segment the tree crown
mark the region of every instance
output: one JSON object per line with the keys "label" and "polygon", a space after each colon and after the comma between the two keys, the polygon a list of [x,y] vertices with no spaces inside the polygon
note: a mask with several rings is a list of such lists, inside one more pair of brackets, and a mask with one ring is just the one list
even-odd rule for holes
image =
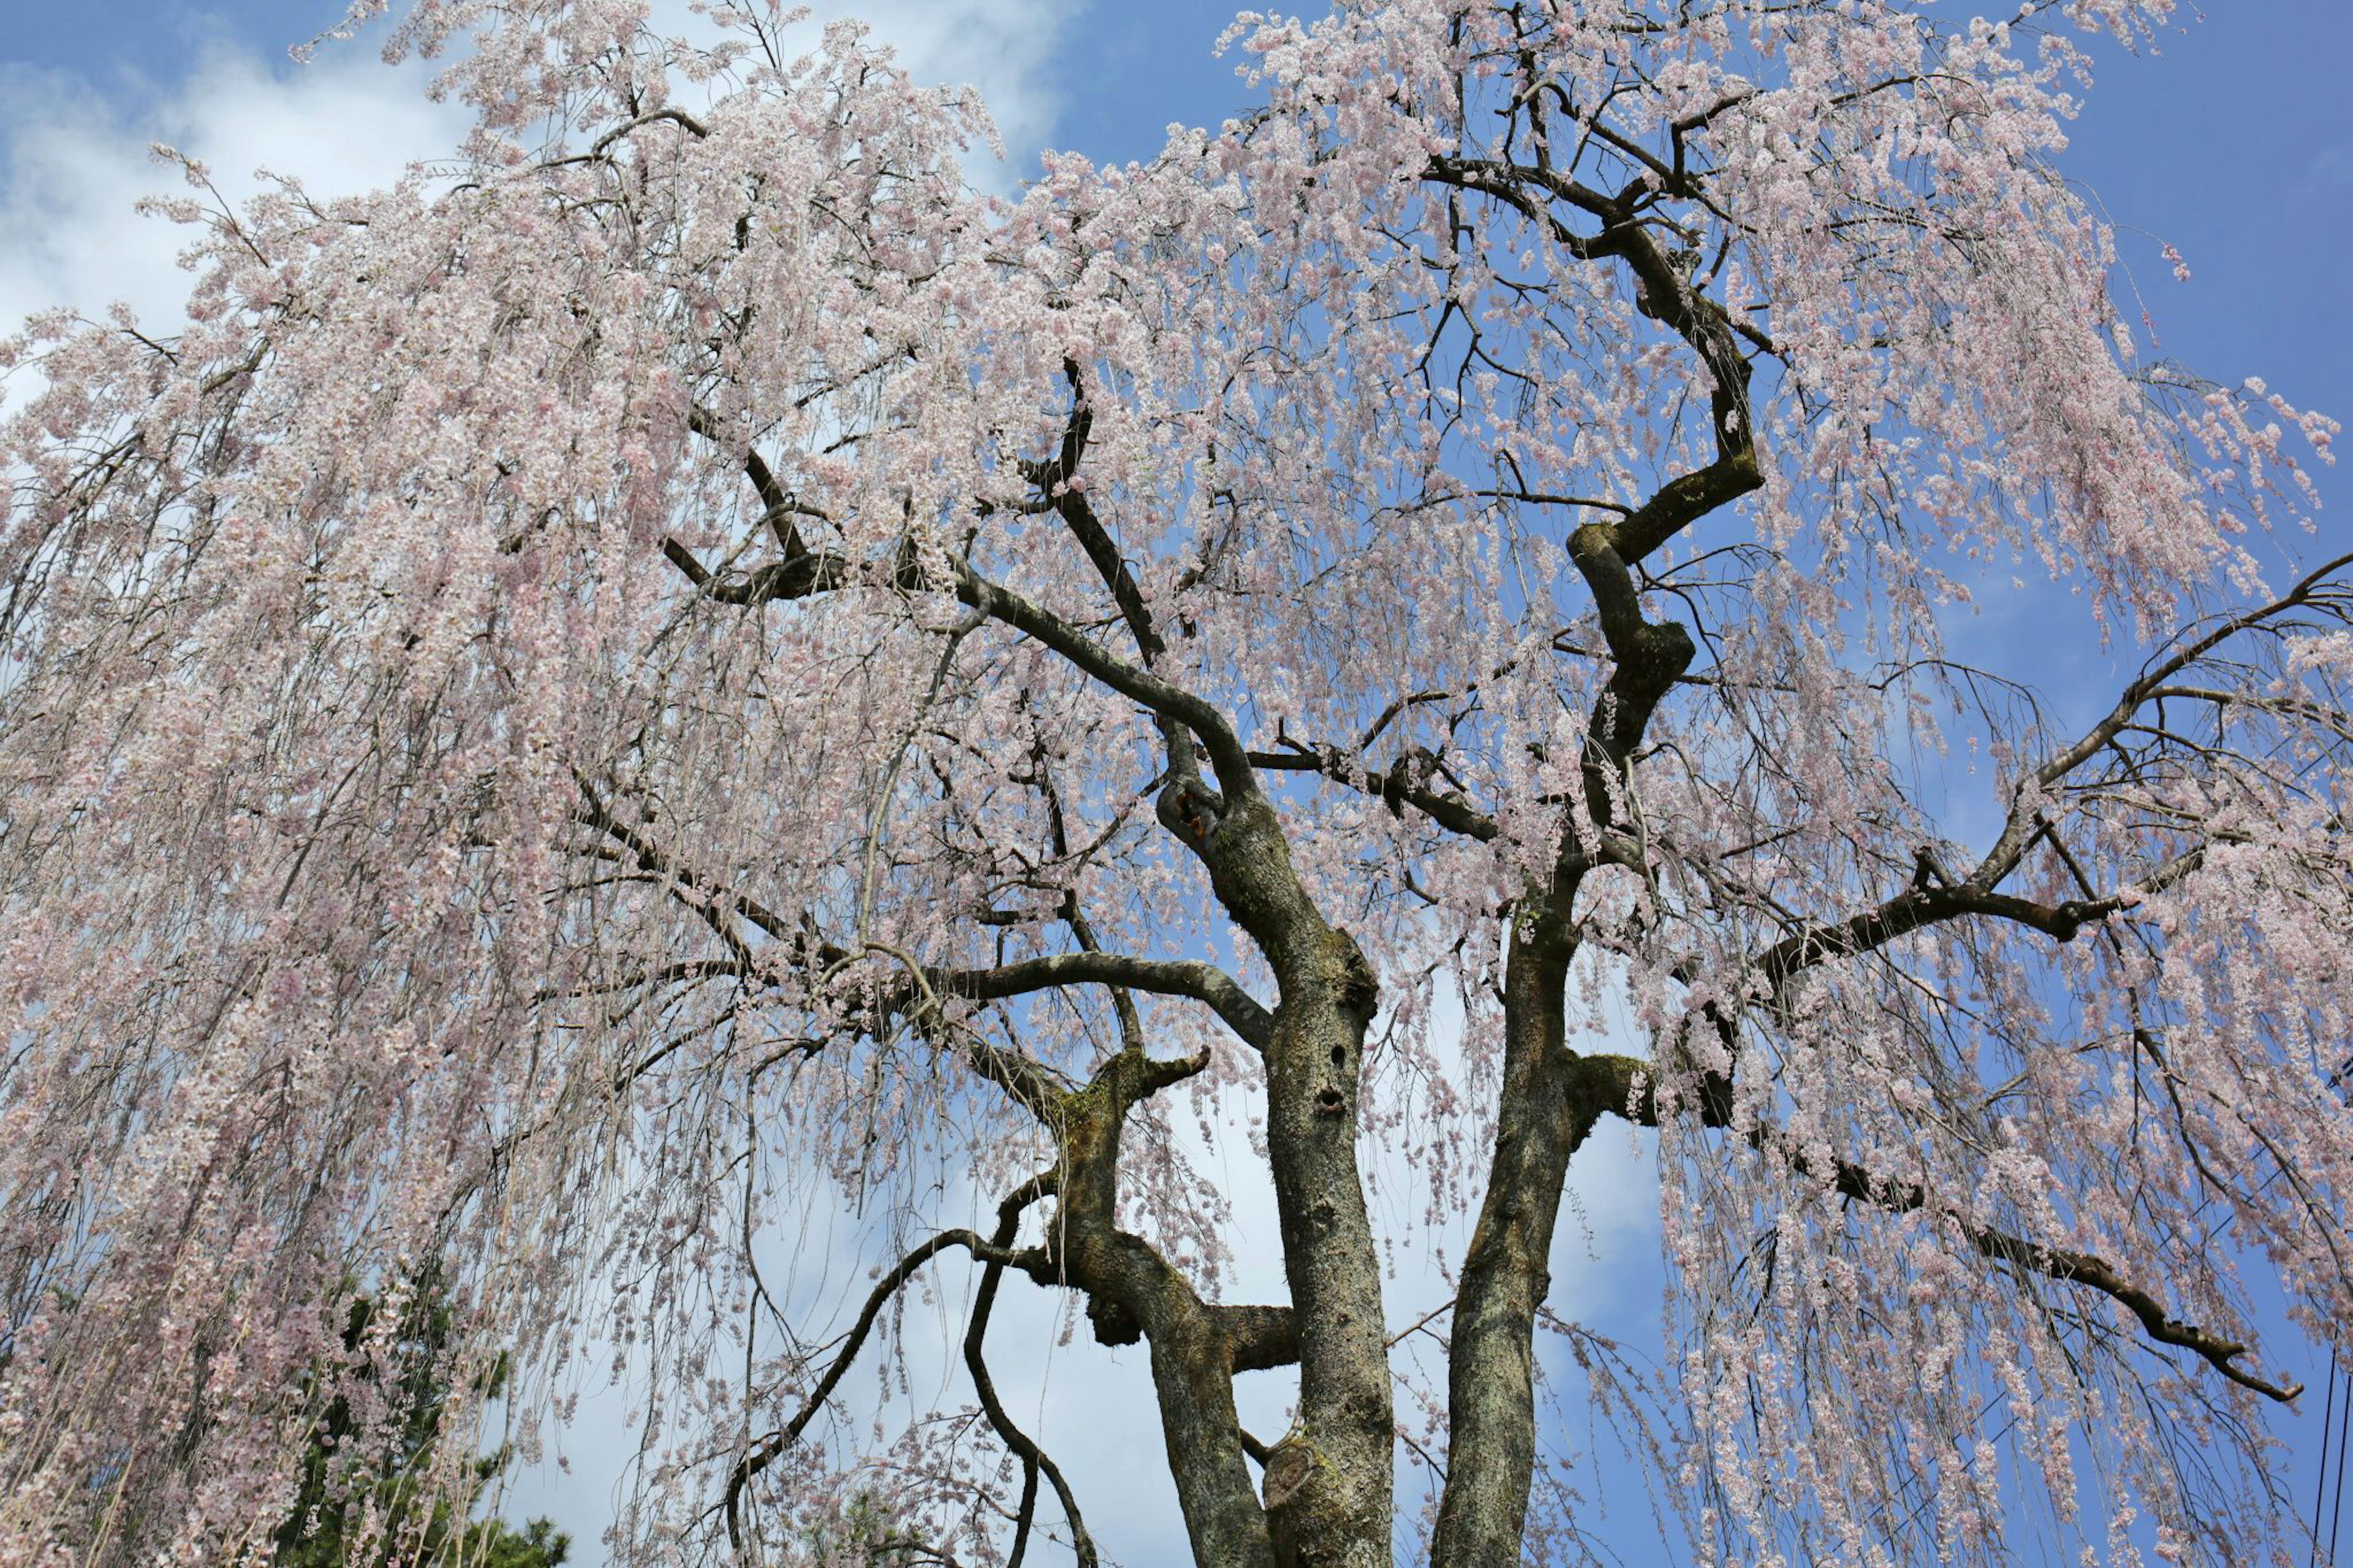
{"label": "tree crown", "polygon": [[[1146,1342],[1191,1550],[1203,1563],[1372,1563],[1409,1542],[1449,1567],[1580,1554],[1573,1488],[1539,1463],[1534,1371],[1565,1173],[1601,1122],[1655,1128],[1674,1357],[1652,1434],[1672,1510],[1709,1560],[2000,1558],[2021,1509],[2096,1553],[2243,1556],[2277,1534],[2259,1410],[2295,1393],[2253,1339],[2253,1260],[2316,1336],[2348,1321],[2347,561],[2296,566],[2327,421],[2143,358],[2108,294],[2112,237],[2055,171],[2083,28],[2142,37],[2165,0],[2066,0],[1994,24],[1905,0],[1343,1],[1326,20],[1239,23],[1260,107],[1129,168],[1056,154],[1017,199],[975,193],[958,160],[992,133],[976,102],[913,84],[848,23],[812,32],[758,0],[712,4],[699,42],[669,37],[635,0],[417,0],[394,32],[478,112],[459,164],[360,198],[281,187],[227,211],[189,165],[199,278],[182,329],[43,317],[10,350],[40,380],[0,435],[11,482],[0,715],[0,1268],[12,1354],[0,1377],[0,1539],[13,1558],[259,1553],[300,1485],[314,1368],[341,1365],[340,1287],[448,1260],[449,1389],[481,1391],[494,1326],[519,1340],[520,1404],[595,1344],[657,1391],[628,1551],[787,1555],[832,1540],[989,1562],[1058,1538],[1092,1563],[1082,1501],[993,1386],[985,1331],[1006,1274],[1070,1295],[1103,1343]],[[843,1378],[943,1253],[980,1268],[963,1347],[973,1411],[927,1411],[882,1448],[857,1442]],[[2025,672],[1957,655],[1953,613],[2020,573],[2033,607],[2137,669],[2077,722]],[[1367,1183],[1387,1169],[1418,1215],[1475,1214],[1435,1364],[1391,1344]],[[895,1252],[838,1338],[808,1337],[806,1291],[763,1275],[762,1237],[812,1202],[877,1216]],[[1279,1205],[1288,1300],[1226,1301],[1225,1160],[1263,1162]],[[1270,1447],[1234,1416],[1238,1371],[1297,1366],[1297,1423]],[[462,1490],[480,1400],[457,1399],[437,1468]],[[1392,1479],[1400,1431],[1434,1476],[1418,1515]],[[1249,1107],[1247,1131],[1187,1129],[1187,1099]],[[1607,1348],[1566,1332],[1605,1404]]]}

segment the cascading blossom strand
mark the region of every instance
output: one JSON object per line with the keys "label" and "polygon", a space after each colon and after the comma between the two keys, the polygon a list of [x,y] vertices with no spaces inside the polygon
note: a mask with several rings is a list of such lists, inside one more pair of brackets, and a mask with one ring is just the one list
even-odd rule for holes
{"label": "cascading blossom strand", "polygon": [[[459,162],[354,198],[282,184],[230,211],[189,164],[196,285],[178,331],[50,313],[11,342],[0,610],[0,1565],[267,1563],[332,1401],[356,1423],[328,1479],[353,1499],[391,1477],[464,1500],[494,1416],[531,1453],[580,1387],[621,1383],[643,1450],[612,1562],[799,1563],[824,1550],[982,1564],[1097,1552],[1082,1497],[988,1370],[987,1322],[1003,1292],[1053,1291],[1104,1345],[1145,1343],[1190,1552],[1218,1568],[1592,1561],[1588,1476],[1550,1450],[1545,1399],[1623,1419],[1695,1562],[1852,1563],[2264,1560],[2293,1550],[2265,1413],[2295,1400],[2293,1330],[2353,1355],[2353,558],[2302,557],[2334,425],[2272,394],[2141,362],[2110,294],[2116,240],[2059,174],[2087,36],[2154,37],[2168,0],[2038,0],[1992,21],[1924,0],[1343,0],[1321,21],[1247,13],[1227,35],[1259,105],[1124,168],[1057,153],[1017,200],[975,194],[959,162],[995,133],[971,97],[918,87],[856,26],[723,0],[671,37],[641,0],[414,0],[390,35],[477,116]],[[1666,1278],[1664,1375],[1545,1307],[1571,1160],[1614,1122],[1654,1137]],[[448,1289],[448,1405],[429,1475],[403,1470],[393,1310],[347,1336],[356,1297],[396,1303],[427,1279]],[[955,1396],[927,1405],[902,1372],[908,1300],[952,1261],[972,1268]],[[1288,1298],[1233,1300],[1228,1172],[1271,1179]],[[1449,1303],[1401,1316],[1383,1295],[1388,1230],[1470,1222]],[[779,1254],[836,1209],[884,1261],[845,1299]],[[1965,660],[1967,605],[2015,594],[2053,628],[2040,647]],[[1235,1374],[1295,1367],[1296,1421],[1271,1444],[1240,1428]]]}

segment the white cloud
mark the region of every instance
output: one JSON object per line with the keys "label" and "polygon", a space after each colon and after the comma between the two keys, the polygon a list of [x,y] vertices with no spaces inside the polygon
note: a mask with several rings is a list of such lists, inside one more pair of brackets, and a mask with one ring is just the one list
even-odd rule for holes
{"label": "white cloud", "polygon": [[259,169],[301,179],[323,192],[349,192],[389,184],[410,162],[450,150],[463,128],[457,110],[427,100],[420,71],[388,69],[364,49],[329,54],[309,68],[272,70],[261,58],[215,47],[203,51],[185,80],[159,89],[124,91],[119,82],[102,90],[91,78],[16,69],[0,76],[9,110],[0,130],[0,320],[9,329],[33,310],[68,304],[93,314],[121,300],[154,323],[177,318],[191,279],[175,263],[189,237],[176,226],[133,211],[142,195],[185,193],[180,173],[152,157],[150,143],[165,142],[209,165],[224,195],[237,201],[256,191]]}
{"label": "white cloud", "polygon": [[[191,281],[175,261],[188,237],[171,224],[133,212],[139,196],[185,190],[177,171],[154,161],[149,145],[162,142],[206,163],[232,201],[254,192],[258,168],[296,177],[325,195],[353,193],[391,184],[413,162],[448,155],[466,128],[460,110],[427,99],[424,68],[383,66],[369,36],[324,47],[303,68],[216,43],[200,49],[183,80],[158,83],[125,75],[100,56],[84,71],[42,71],[0,64],[0,336],[33,311],[67,304],[94,315],[119,300],[158,325],[176,319]],[[970,174],[986,184],[1010,185],[1030,165],[1054,119],[1053,84],[1046,68],[1080,0],[827,0],[817,17],[860,14],[920,82],[979,87],[1009,151],[1005,166],[975,165]]]}
{"label": "white cloud", "polygon": [[[827,0],[814,7],[818,19],[854,15],[873,26],[875,37],[892,46],[902,67],[917,81],[931,85],[973,85],[980,89],[1008,150],[1007,173],[1026,175],[1051,131],[1057,106],[1057,89],[1046,68],[1057,58],[1065,27],[1084,0]],[[976,168],[975,178],[984,178],[989,171]]]}

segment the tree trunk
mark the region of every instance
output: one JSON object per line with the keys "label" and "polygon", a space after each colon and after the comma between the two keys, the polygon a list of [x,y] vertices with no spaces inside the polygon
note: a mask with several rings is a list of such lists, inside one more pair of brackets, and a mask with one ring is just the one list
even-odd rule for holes
{"label": "tree trunk", "polygon": [[1432,1552],[1435,1568],[1508,1568],[1519,1563],[1535,1452],[1532,1358],[1534,1319],[1549,1289],[1548,1258],[1569,1159],[1591,1123],[1574,1127],[1566,1112],[1574,1060],[1565,1042],[1565,981],[1575,946],[1563,921],[1550,909],[1524,915],[1514,931],[1505,973],[1505,1058],[1493,1155],[1482,1207],[1463,1266],[1451,1332],[1449,1468]]}
{"label": "tree trunk", "polygon": [[[1268,1139],[1300,1359],[1299,1423],[1272,1456],[1263,1487],[1276,1563],[1290,1568],[1388,1568],[1392,1560],[1394,1421],[1377,1254],[1373,1242],[1356,1149],[1363,1041],[1377,1005],[1377,984],[1355,940],[1325,921],[1297,880],[1271,803],[1255,794],[1221,806],[1200,847],[1222,902],[1265,952],[1282,993],[1265,1057],[1269,1102]],[[1164,799],[1164,816],[1187,810]]]}

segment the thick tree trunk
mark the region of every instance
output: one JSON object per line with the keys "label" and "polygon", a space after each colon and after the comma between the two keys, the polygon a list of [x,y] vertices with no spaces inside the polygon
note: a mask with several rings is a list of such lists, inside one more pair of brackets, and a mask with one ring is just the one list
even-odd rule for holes
{"label": "thick tree trunk", "polygon": [[1268,1522],[1250,1483],[1232,1390],[1234,1369],[1229,1338],[1217,1329],[1208,1312],[1180,1282],[1173,1282],[1146,1328],[1168,1458],[1198,1568],[1268,1568],[1273,1562]]}
{"label": "thick tree trunk", "polygon": [[[1377,1003],[1377,983],[1354,940],[1324,921],[1296,879],[1271,803],[1254,794],[1202,811],[1215,825],[1199,840],[1221,901],[1265,952],[1282,993],[1265,1057],[1269,1101],[1268,1140],[1299,1354],[1301,1384],[1298,1425],[1275,1449],[1263,1482],[1276,1563],[1291,1568],[1387,1568],[1392,1560],[1394,1421],[1379,1272],[1356,1151],[1363,1041]],[[1190,802],[1163,798],[1164,815],[1192,821]]]}
{"label": "thick tree trunk", "polygon": [[1308,1568],[1385,1568],[1390,1560],[1394,1429],[1379,1275],[1356,1155],[1358,1073],[1372,992],[1371,979],[1351,938],[1327,930],[1318,953],[1290,988],[1267,1058],[1270,1099],[1269,1142],[1301,1358],[1300,1425],[1281,1447],[1266,1475],[1266,1501],[1279,1563]]}
{"label": "thick tree trunk", "polygon": [[1250,1476],[1233,1392],[1234,1339],[1218,1310],[1205,1305],[1188,1282],[1142,1237],[1121,1232],[1116,1224],[1116,1176],[1122,1125],[1129,1110],[1166,1070],[1132,1050],[1113,1058],[1087,1089],[1069,1096],[1057,1110],[1060,1212],[1050,1231],[1047,1249],[1061,1279],[1088,1292],[1090,1317],[1099,1342],[1119,1345],[1147,1338],[1167,1457],[1196,1563],[1201,1568],[1272,1568],[1268,1526]]}
{"label": "thick tree trunk", "polygon": [[[1533,1350],[1534,1320],[1550,1288],[1548,1259],[1568,1164],[1599,1114],[1577,1088],[1577,1059],[1565,1043],[1565,987],[1576,944],[1573,907],[1590,861],[1571,831],[1547,884],[1528,889],[1516,914],[1507,962],[1504,1005],[1505,1062],[1489,1182],[1460,1284],[1450,1342],[1449,1468],[1433,1551],[1434,1568],[1506,1568],[1519,1562],[1535,1455]],[[1619,662],[1594,711],[1584,764],[1585,811],[1593,827],[1607,833],[1620,821],[1633,752],[1657,705],[1692,660],[1696,647],[1683,626],[1644,619],[1632,577],[1618,551],[1619,531],[1589,524],[1576,534],[1571,552],[1592,588],[1605,636]]]}
{"label": "thick tree trunk", "polygon": [[1563,1111],[1575,1063],[1565,1041],[1564,993],[1573,944],[1562,921],[1547,910],[1525,915],[1513,936],[1506,969],[1506,1047],[1495,1146],[1482,1211],[1462,1268],[1451,1334],[1449,1470],[1433,1548],[1435,1568],[1506,1568],[1519,1562],[1535,1451],[1532,1357],[1534,1318],[1549,1288],[1548,1259],[1568,1162],[1589,1125],[1573,1126]]}

